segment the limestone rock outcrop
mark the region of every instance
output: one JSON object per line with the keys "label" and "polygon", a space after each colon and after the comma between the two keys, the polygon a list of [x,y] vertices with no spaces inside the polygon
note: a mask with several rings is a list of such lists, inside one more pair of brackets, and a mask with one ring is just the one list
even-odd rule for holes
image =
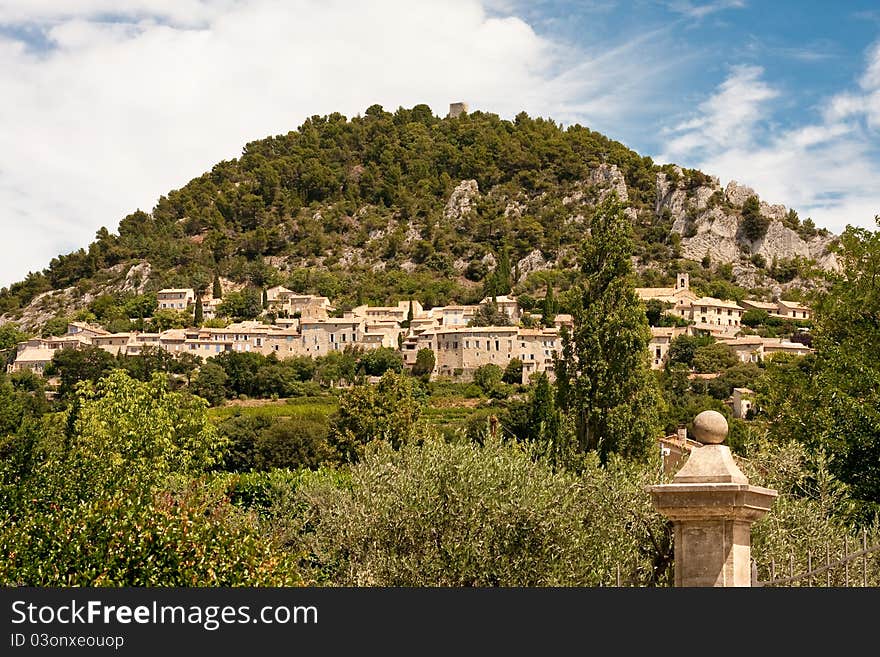
{"label": "limestone rock outcrop", "polygon": [[775,258],[776,260],[798,257],[811,258],[809,246],[796,232],[785,226],[779,221],[771,221],[764,237],[751,245],[751,251],[764,257],[769,265]]}
{"label": "limestone rock outcrop", "polygon": [[726,200],[732,205],[737,208],[741,208],[750,196],[758,196],[752,188],[738,184],[736,181],[732,180],[728,182],[724,192]]}
{"label": "limestone rock outcrop", "polygon": [[594,185],[601,190],[599,196],[600,201],[604,200],[612,191],[617,193],[618,199],[624,203],[629,200],[627,188],[623,174],[616,165],[611,165],[603,163],[590,172],[588,182]]}
{"label": "limestone rock outcrop", "polygon": [[531,272],[549,269],[550,266],[543,256],[542,252],[538,249],[534,249],[526,256],[518,261],[517,265],[517,269],[519,273],[519,280],[522,280]]}
{"label": "limestone rock outcrop", "polygon": [[[789,210],[782,204],[770,204],[759,199],[760,213],[770,221],[767,231],[761,239],[752,241],[746,238],[742,230],[742,217],[738,211],[750,196],[757,196],[753,189],[731,180],[723,189],[717,178],[710,178],[710,183],[687,189],[684,182],[683,171],[676,166],[677,182],[663,172],[657,174],[656,185],[655,213],[657,217],[667,215],[672,219],[671,230],[681,235],[681,256],[693,260],[700,260],[708,255],[713,262],[738,263],[755,254],[763,256],[768,265],[774,261],[799,257],[814,260],[819,267],[828,270],[838,269],[837,257],[828,249],[834,237],[818,235],[807,240],[783,223]],[[723,200],[710,204],[710,199],[718,192],[723,192]],[[745,279],[753,278],[746,273],[742,272]]]}
{"label": "limestone rock outcrop", "polygon": [[479,190],[477,180],[469,179],[460,182],[451,193],[444,210],[444,217],[457,223],[471,210],[474,201],[479,195]]}
{"label": "limestone rock outcrop", "polygon": [[121,291],[126,292],[131,292],[135,294],[143,294],[152,272],[151,264],[145,261],[131,266],[126,275]]}
{"label": "limestone rock outcrop", "polygon": [[696,233],[691,237],[682,239],[681,244],[683,256],[688,259],[699,260],[708,255],[713,262],[733,262],[738,260],[740,255],[740,249],[737,239],[740,221],[737,217],[727,214],[721,209],[716,207],[703,214],[694,226]]}

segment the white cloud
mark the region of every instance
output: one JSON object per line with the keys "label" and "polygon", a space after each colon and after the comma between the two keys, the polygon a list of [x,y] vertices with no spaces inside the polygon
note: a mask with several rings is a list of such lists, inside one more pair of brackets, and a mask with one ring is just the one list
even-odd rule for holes
{"label": "white cloud", "polygon": [[[772,101],[781,94],[761,79],[763,72],[759,67],[735,67],[710,98],[700,104],[696,116],[666,131],[668,138],[658,161],[673,162],[700,169],[726,180],[734,180],[752,187],[768,203],[782,203],[797,210],[802,218],[811,217],[817,224],[839,233],[847,224],[874,228],[874,214],[880,213],[880,172],[870,134],[873,68],[877,60],[869,58],[867,71],[862,78],[863,93],[844,92],[828,99],[819,122],[781,129],[772,125]],[[869,123],[865,126],[857,119],[864,115]]]}
{"label": "white cloud", "polygon": [[[0,0],[0,26],[36,29],[51,46],[43,49],[0,35],[0,124],[0,225],[13,246],[0,261],[0,286],[22,279],[27,271],[43,269],[52,257],[87,245],[102,225],[114,232],[122,216],[136,209],[152,210],[159,195],[180,187],[221,160],[237,157],[246,142],[297,128],[307,116],[339,112],[352,117],[376,102],[389,110],[425,102],[440,116],[457,100],[510,119],[520,111],[564,121],[618,121],[637,114],[662,82],[656,72],[674,60],[657,56],[645,39],[589,55],[539,36],[527,23],[513,15],[490,14],[481,0],[378,0],[367,3],[327,0]],[[576,65],[582,75],[564,75]]]}
{"label": "white cloud", "polygon": [[733,68],[731,74],[719,87],[717,93],[699,105],[699,114],[669,131],[676,135],[667,142],[662,159],[673,159],[684,156],[692,156],[694,152],[709,152],[746,146],[762,116],[766,102],[777,97],[779,93],[761,80],[763,69],[756,66],[739,66]]}
{"label": "white cloud", "polygon": [[0,0],[0,24],[11,24],[27,22],[40,23],[62,21],[75,18],[84,19],[125,16],[134,19],[152,18],[180,25],[191,25],[212,19],[240,3],[240,0],[60,0]]}
{"label": "white cloud", "polygon": [[745,7],[745,2],[742,0],[717,0],[713,2],[703,3],[699,3],[686,0],[675,0],[668,3],[670,9],[687,17],[695,19],[701,19],[712,14],[729,9],[740,9]]}

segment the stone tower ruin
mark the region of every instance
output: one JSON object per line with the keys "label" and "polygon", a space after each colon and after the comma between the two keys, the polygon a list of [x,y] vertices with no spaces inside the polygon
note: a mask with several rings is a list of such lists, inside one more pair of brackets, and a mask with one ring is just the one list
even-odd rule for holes
{"label": "stone tower ruin", "polygon": [[457,102],[453,103],[450,103],[449,109],[448,118],[454,118],[459,116],[468,112],[468,107],[467,103],[461,102]]}

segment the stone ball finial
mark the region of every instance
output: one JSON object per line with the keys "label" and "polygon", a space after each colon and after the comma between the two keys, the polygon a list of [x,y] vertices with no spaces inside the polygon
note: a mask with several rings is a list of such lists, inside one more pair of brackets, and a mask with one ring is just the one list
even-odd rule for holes
{"label": "stone ball finial", "polygon": [[698,414],[694,419],[692,429],[692,433],[701,444],[720,444],[724,442],[728,433],[728,425],[727,421],[723,415],[717,411],[711,410],[707,410]]}

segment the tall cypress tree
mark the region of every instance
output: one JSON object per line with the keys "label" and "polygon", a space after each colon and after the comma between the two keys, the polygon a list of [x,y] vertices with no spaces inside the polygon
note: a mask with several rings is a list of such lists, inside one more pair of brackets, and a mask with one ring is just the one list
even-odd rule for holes
{"label": "tall cypress tree", "polygon": [[222,298],[222,289],[220,280],[219,275],[215,273],[213,284],[212,294],[213,298],[218,299]]}
{"label": "tall cypress tree", "polygon": [[495,295],[507,295],[511,291],[513,283],[510,259],[509,248],[505,245],[502,249],[496,270],[496,282]]}
{"label": "tall cypress tree", "polygon": [[547,290],[543,304],[541,322],[546,327],[553,327],[558,307],[555,299],[553,287],[551,283],[547,283]]}
{"label": "tall cypress tree", "polygon": [[559,431],[558,422],[552,389],[546,373],[542,372],[538,378],[531,395],[528,422],[528,435],[531,440],[551,441],[556,439]]}
{"label": "tall cypress tree", "polygon": [[573,416],[579,445],[583,451],[596,450],[604,463],[612,452],[640,458],[647,455],[659,430],[660,396],[648,362],[648,345],[651,335],[643,306],[635,292],[631,278],[632,228],[617,197],[612,195],[599,205],[592,220],[590,237],[582,244],[579,263],[584,280],[580,283],[580,298],[574,313],[574,332],[563,331],[563,355],[557,362],[558,405]]}
{"label": "tall cypress tree", "polygon": [[194,304],[194,327],[201,327],[204,322],[203,311],[203,307],[201,294],[198,294],[195,299]]}
{"label": "tall cypress tree", "polygon": [[497,296],[509,294],[513,285],[513,275],[511,271],[509,248],[505,245],[501,250],[498,256],[496,266],[490,275],[486,277],[484,282],[483,295],[486,297],[491,297],[494,301]]}

